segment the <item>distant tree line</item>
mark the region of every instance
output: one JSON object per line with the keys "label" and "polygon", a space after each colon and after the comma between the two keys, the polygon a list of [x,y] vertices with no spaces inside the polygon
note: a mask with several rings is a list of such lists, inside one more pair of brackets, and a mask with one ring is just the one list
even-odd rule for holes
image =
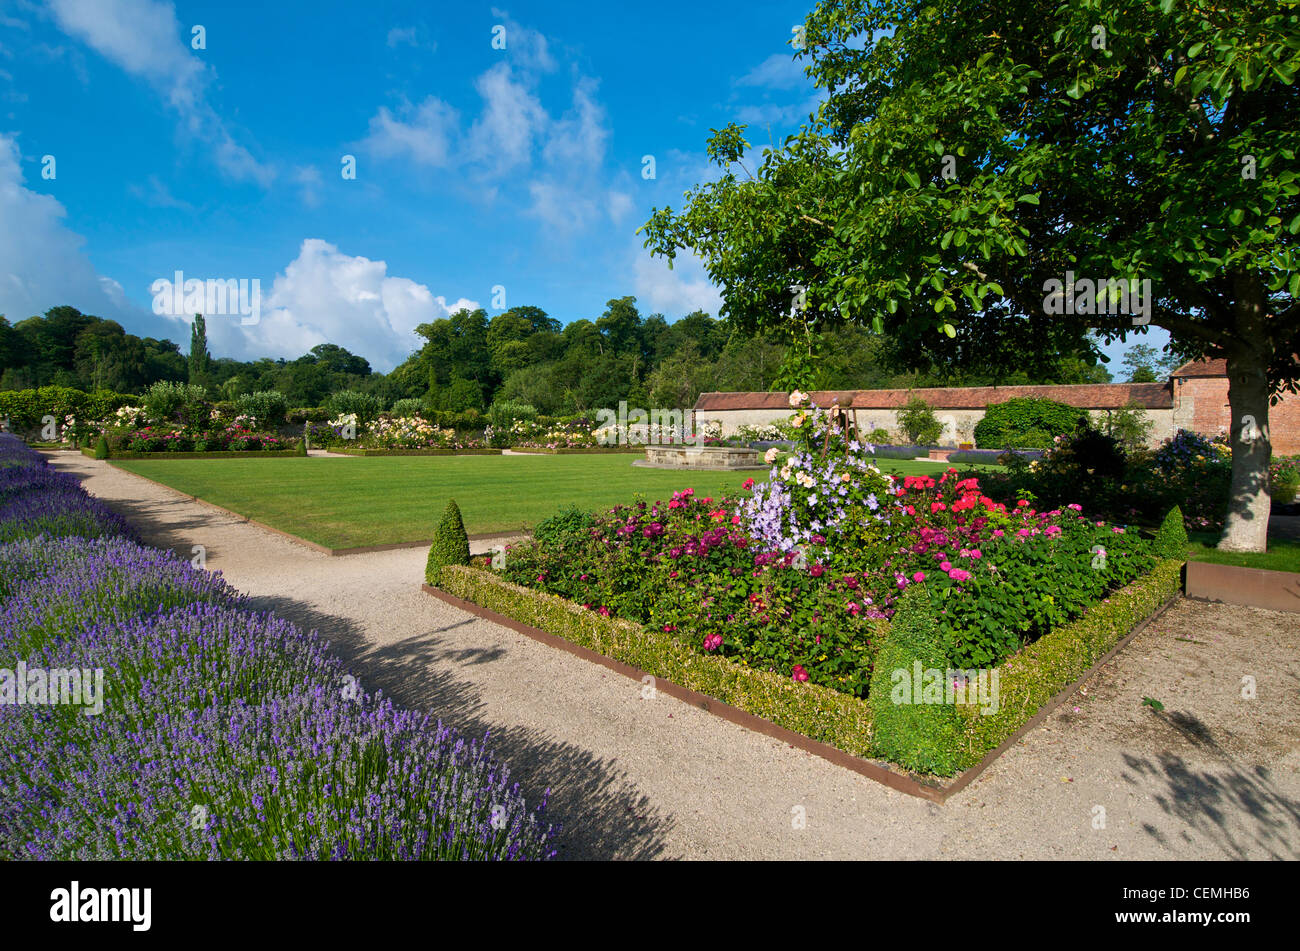
{"label": "distant tree line", "polygon": [[[424,343],[389,374],[374,372],[365,358],[328,342],[293,360],[264,358],[249,362],[209,356],[202,317],[192,324],[189,355],[173,342],[128,334],[120,324],[62,306],[12,325],[0,315],[0,389],[15,390],[51,385],[139,394],[158,380],[202,384],[214,398],[233,400],[248,392],[279,391],[291,406],[321,406],[331,394],[347,390],[373,395],[387,407],[399,399],[417,399],[430,411],[486,410],[497,399],[529,404],[544,414],[557,415],[616,405],[621,400],[644,407],[690,407],[701,392],[780,389],[789,347],[775,338],[742,335],[729,323],[697,311],[671,322],[662,314],[641,315],[632,296],[610,299],[601,317],[563,324],[536,306],[519,306],[490,317],[484,309],[462,311],[416,328]],[[817,388],[834,389],[1109,382],[1111,376],[1090,352],[1060,355],[1037,375],[1011,366],[1001,369],[951,371],[904,369],[916,362],[899,351],[903,343],[851,326],[823,332],[813,341]]]}

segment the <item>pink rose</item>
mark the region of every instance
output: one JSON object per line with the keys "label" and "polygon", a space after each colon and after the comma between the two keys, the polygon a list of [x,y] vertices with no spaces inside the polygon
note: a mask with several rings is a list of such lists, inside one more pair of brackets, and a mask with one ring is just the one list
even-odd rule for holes
{"label": "pink rose", "polygon": [[805,668],[801,665],[794,665],[792,672],[792,679],[797,682],[804,682],[808,680],[809,676]]}

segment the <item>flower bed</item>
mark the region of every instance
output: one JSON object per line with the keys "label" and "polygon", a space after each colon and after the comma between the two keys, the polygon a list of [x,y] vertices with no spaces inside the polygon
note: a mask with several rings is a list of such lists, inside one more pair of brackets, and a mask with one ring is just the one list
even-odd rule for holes
{"label": "flower bed", "polygon": [[137,545],[123,521],[14,438],[0,437],[0,656],[33,669],[102,668],[102,712],[91,716],[78,706],[0,702],[0,858],[73,859],[336,859],[549,858],[553,833],[482,744],[458,737],[440,724],[362,689],[318,637],[265,613],[257,613],[215,574],[198,569],[173,554]]}
{"label": "flower bed", "polygon": [[869,461],[870,448],[827,433],[821,412],[814,407],[791,421],[804,447],[771,471],[766,482],[745,481],[751,497],[733,500],[698,498],[687,488],[665,502],[641,502],[592,516],[572,511],[538,526],[533,540],[507,550],[503,572],[507,580],[558,595],[602,613],[656,626],[689,638],[705,653],[720,653],[749,666],[865,697],[881,626],[909,585],[924,583],[939,611],[938,625],[948,659],[966,667],[994,665],[1151,569],[1157,560],[1152,543],[1122,527],[1087,518],[1078,504],[1040,512],[1025,499],[1008,506],[984,495],[976,478],[959,479],[954,468],[935,478],[886,476]]}
{"label": "flower bed", "polygon": [[[213,451],[195,452],[173,451],[151,452],[115,451],[111,453],[111,458],[116,460],[137,459],[189,459],[282,458],[300,456],[299,450],[269,449],[247,449],[236,451]],[[81,453],[86,456],[94,458],[95,452],[93,448],[82,448]]]}
{"label": "flower bed", "polygon": [[[443,567],[438,586],[450,594],[549,633],[667,681],[698,692],[857,757],[885,756],[883,749],[888,747],[902,764],[917,771],[916,751],[934,746],[936,737],[917,730],[888,735],[875,723],[869,702],[831,689],[740,664],[719,655],[701,653],[694,644],[671,632],[590,611],[566,599],[505,581],[499,573],[476,567]],[[1133,630],[1178,595],[1182,562],[1166,559],[1150,573],[1100,602],[1078,619],[1054,631],[1008,659],[997,670],[1000,693],[998,710],[986,716],[977,705],[961,705],[952,712],[961,719],[942,738],[949,743],[940,762],[930,761],[920,771],[941,777],[973,767],[1025,725],[1046,703],[1071,686]]]}
{"label": "flower bed", "polygon": [[503,450],[487,448],[463,448],[459,449],[443,448],[399,449],[334,446],[329,449],[330,452],[358,456],[442,456],[465,455],[500,455]]}

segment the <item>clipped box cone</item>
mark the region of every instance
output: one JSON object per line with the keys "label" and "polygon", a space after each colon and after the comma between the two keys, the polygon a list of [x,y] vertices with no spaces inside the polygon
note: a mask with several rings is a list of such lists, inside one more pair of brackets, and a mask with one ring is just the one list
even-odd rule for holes
{"label": "clipped box cone", "polygon": [[470,561],[469,543],[460,510],[455,501],[450,500],[434,535],[426,566],[426,583],[437,586],[442,568],[449,565],[468,565]]}

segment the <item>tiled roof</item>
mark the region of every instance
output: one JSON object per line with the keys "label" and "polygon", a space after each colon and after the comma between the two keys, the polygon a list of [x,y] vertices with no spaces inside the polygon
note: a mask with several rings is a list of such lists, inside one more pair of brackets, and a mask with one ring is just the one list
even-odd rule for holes
{"label": "tiled roof", "polygon": [[1197,360],[1186,363],[1172,372],[1171,377],[1227,377],[1226,358],[1218,358],[1209,360]]}
{"label": "tiled roof", "polygon": [[[1022,397],[1048,398],[1083,409],[1119,409],[1133,402],[1147,409],[1167,409],[1173,406],[1172,390],[1167,383],[1119,383],[1111,384],[1055,385],[838,391],[816,391],[809,394],[816,405],[827,408],[836,403],[845,408],[866,409],[899,409],[914,396],[920,396],[934,409],[982,409],[991,404]],[[760,410],[789,410],[788,394],[780,392],[702,393],[695,406],[695,411]]]}

